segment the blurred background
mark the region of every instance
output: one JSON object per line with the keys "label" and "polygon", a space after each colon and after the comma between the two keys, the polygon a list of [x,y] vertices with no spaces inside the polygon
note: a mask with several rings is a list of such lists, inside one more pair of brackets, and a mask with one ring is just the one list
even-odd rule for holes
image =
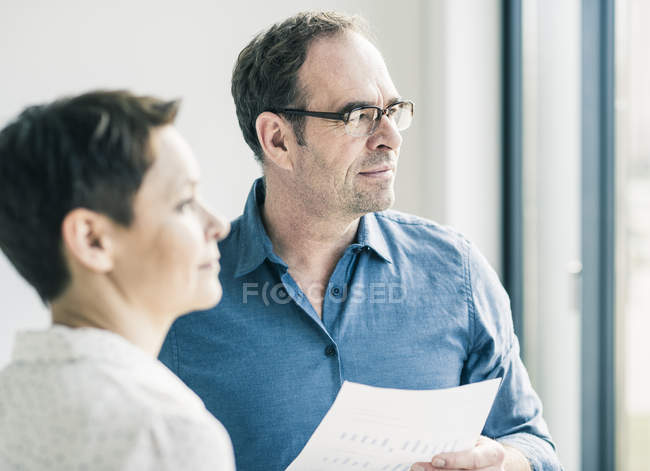
{"label": "blurred background", "polygon": [[[202,194],[213,207],[231,219],[241,214],[247,192],[260,171],[239,132],[230,91],[230,75],[238,52],[258,31],[298,11],[308,9],[332,9],[363,15],[370,23],[399,92],[416,103],[415,124],[405,132],[397,179],[397,208],[453,226],[476,243],[500,275],[511,297],[514,321],[531,379],[545,405],[545,414],[566,470],[648,471],[650,464],[650,315],[650,60],[649,49],[650,2],[643,0],[413,0],[402,2],[382,0],[290,0],[235,2],[200,0],[57,0],[0,0],[0,126],[27,105],[98,88],[127,88],[137,92],[184,100],[177,126],[196,152],[203,171]],[[49,325],[47,310],[4,258],[0,255],[0,368],[8,362],[16,330]]]}

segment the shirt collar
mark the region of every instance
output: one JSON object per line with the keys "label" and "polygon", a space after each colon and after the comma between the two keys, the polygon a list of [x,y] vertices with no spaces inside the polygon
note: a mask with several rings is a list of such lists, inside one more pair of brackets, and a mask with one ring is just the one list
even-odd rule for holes
{"label": "shirt collar", "polygon": [[286,268],[287,266],[273,251],[273,247],[264,227],[261,214],[260,209],[265,199],[265,187],[263,178],[258,178],[253,184],[248,196],[240,225],[240,241],[237,267],[235,273],[235,277],[240,277],[249,273],[254,270],[264,262],[266,258]]}
{"label": "shirt collar", "polygon": [[[265,199],[265,187],[263,178],[258,178],[253,184],[248,196],[240,225],[240,232],[241,236],[239,248],[239,256],[235,274],[237,278],[245,275],[256,269],[267,259],[287,269],[287,265],[274,253],[272,244],[263,225],[260,209]],[[375,213],[369,213],[361,217],[357,235],[357,244],[371,249],[385,261],[392,263],[389,247],[379,224]]]}
{"label": "shirt collar", "polygon": [[149,356],[142,350],[119,335],[107,330],[90,327],[73,328],[58,324],[53,324],[49,329],[24,331],[17,333],[11,359],[16,362],[25,362],[29,363],[59,361],[77,361],[87,359],[106,361],[113,363],[128,365],[133,364],[137,361],[152,362],[153,358]]}
{"label": "shirt collar", "polygon": [[386,237],[379,224],[376,213],[368,213],[361,218],[357,234],[357,243],[362,246],[370,248],[379,256],[389,263],[393,263]]}

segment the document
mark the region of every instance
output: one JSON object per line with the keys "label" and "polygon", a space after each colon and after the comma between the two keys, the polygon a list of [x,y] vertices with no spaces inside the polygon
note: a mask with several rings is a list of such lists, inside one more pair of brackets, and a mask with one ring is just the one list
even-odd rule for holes
{"label": "document", "polygon": [[301,452],[285,471],[333,471],[348,470],[371,471],[407,471],[414,462],[431,460],[434,455],[441,452],[460,451],[472,448],[478,440],[501,382],[500,378],[447,389],[433,390],[406,390],[374,387],[345,381],[333,404]]}

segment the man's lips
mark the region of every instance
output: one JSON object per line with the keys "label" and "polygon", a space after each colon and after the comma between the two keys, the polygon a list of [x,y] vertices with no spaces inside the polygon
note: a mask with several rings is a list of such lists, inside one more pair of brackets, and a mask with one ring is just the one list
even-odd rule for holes
{"label": "man's lips", "polygon": [[360,175],[369,176],[380,176],[388,174],[393,172],[393,167],[388,166],[384,166],[379,168],[367,170],[365,171],[359,172]]}

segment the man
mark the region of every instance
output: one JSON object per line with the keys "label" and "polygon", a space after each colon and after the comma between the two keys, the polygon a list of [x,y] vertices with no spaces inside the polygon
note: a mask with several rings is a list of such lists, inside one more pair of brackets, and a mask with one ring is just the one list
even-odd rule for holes
{"label": "man", "polygon": [[495,274],[474,247],[453,231],[413,216],[387,210],[394,201],[393,182],[402,139],[400,132],[411,124],[413,105],[399,96],[381,56],[358,19],[331,13],[300,13],[260,34],[241,52],[233,73],[232,91],[244,137],[263,167],[264,177],[253,184],[243,215],[232,224],[231,235],[222,242],[224,301],[217,308],[185,316],[174,323],[160,356],[205,402],[231,433],[241,470],[282,470],[296,457],[330,407],[344,379],[377,386],[413,389],[445,388],[501,376],[504,380],[482,436],[473,450],[434,456],[430,462],[414,464],[413,469],[551,470],[560,468],[535,394],[520,361],[517,340],[513,332],[508,299]]}

